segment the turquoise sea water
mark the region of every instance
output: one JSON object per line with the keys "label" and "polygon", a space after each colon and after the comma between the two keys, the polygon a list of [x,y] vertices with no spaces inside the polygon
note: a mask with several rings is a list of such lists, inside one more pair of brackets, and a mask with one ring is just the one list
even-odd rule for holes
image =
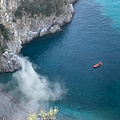
{"label": "turquoise sea water", "polygon": [[[60,100],[55,101],[50,103],[50,105],[57,105],[60,111],[58,115],[60,120],[120,120],[120,39],[120,17],[119,13],[120,9],[120,4],[118,0],[115,1],[109,0],[107,2],[104,0],[80,0],[74,5],[76,13],[71,23],[64,26],[62,32],[57,33],[53,35],[48,35],[44,37],[35,39],[35,40],[25,45],[21,52],[22,56],[28,56],[31,62],[37,66],[36,72],[43,75],[48,77],[49,81],[61,83],[67,90],[67,94]],[[10,80],[12,81],[12,74],[0,74],[1,83],[5,83],[4,84]],[[102,66],[96,69],[92,66],[100,61],[104,62]],[[11,89],[9,86],[8,90]],[[12,89],[14,89],[13,85]]]}
{"label": "turquoise sea water", "polygon": [[120,11],[120,1],[118,0],[106,0],[108,1],[104,0],[94,0],[97,1],[100,5],[101,3],[101,5],[103,8],[103,14],[106,16],[110,17],[110,18],[112,21],[113,26],[117,28],[120,28],[120,13],[119,15]]}

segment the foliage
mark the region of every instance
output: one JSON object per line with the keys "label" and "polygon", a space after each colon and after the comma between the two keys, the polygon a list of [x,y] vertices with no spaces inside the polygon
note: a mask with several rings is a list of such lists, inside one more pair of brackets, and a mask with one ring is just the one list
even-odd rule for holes
{"label": "foliage", "polygon": [[37,118],[37,114],[33,113],[31,113],[27,120],[37,120],[38,116]]}
{"label": "foliage", "polygon": [[9,40],[9,32],[8,31],[3,24],[0,24],[0,35],[2,35],[3,36],[5,40]]}
{"label": "foliage", "polygon": [[16,19],[11,20],[16,23]]}
{"label": "foliage", "polygon": [[[51,108],[53,107],[51,107],[49,112],[47,112],[43,109],[42,108],[39,114],[35,113],[29,112],[30,113],[28,118],[26,119],[29,120],[56,120],[56,114],[57,114],[59,110],[58,111],[58,107],[56,107],[53,109]],[[16,120],[22,120],[22,116],[21,116]],[[4,120],[5,120],[5,119],[4,118]]]}
{"label": "foliage", "polygon": [[21,4],[15,13],[15,16],[19,17],[18,16],[20,15],[19,19],[21,17],[21,13],[24,11],[25,11],[29,14],[33,16],[34,14],[38,14],[38,16],[41,12],[43,15],[49,16],[53,13],[56,13],[58,15],[60,14],[62,10],[61,7],[67,3],[67,0],[34,0],[32,1],[28,0],[25,0],[21,1]]}
{"label": "foliage", "polygon": [[51,107],[49,112],[47,112],[43,109],[42,108],[39,114],[34,113],[30,113],[29,118],[28,116],[27,120],[38,120],[38,118],[41,120],[56,120],[56,115],[58,111],[58,107],[55,107],[53,110]]}
{"label": "foliage", "polygon": [[23,15],[21,11],[18,9],[19,10],[15,11],[15,17],[18,18],[22,18]]}
{"label": "foliage", "polygon": [[6,50],[6,47],[5,46],[1,46],[0,49],[3,54]]}

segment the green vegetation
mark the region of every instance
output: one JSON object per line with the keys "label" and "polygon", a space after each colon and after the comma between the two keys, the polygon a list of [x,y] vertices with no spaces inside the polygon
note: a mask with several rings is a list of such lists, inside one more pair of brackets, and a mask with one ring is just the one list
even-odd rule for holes
{"label": "green vegetation", "polygon": [[18,9],[15,13],[15,17],[18,18],[22,18],[23,14],[21,13],[23,12]]}
{"label": "green vegetation", "polygon": [[0,24],[0,37],[2,35],[3,36],[5,40],[9,40],[9,32],[8,31],[3,24]]}
{"label": "green vegetation", "polygon": [[22,16],[23,11],[25,11],[29,14],[33,16],[34,14],[38,14],[39,15],[41,13],[46,16],[50,16],[52,13],[56,13],[56,15],[60,15],[62,11],[61,7],[67,3],[67,0],[32,0],[34,1],[30,0],[23,0],[21,3],[21,4],[15,13],[15,15],[17,18],[21,18]]}
{"label": "green vegetation", "polygon": [[[28,113],[30,113],[28,118],[26,119],[29,120],[39,120],[37,119],[44,120],[56,120],[56,114],[57,114],[59,110],[58,111],[58,107],[55,107],[53,110],[51,107],[49,112],[47,112],[43,109],[42,108],[39,114],[38,114],[30,112]],[[16,120],[22,120],[22,118],[20,117]],[[4,118],[4,120],[5,120],[5,119]]]}
{"label": "green vegetation", "polygon": [[6,47],[4,46],[0,46],[0,50],[3,54],[6,50]]}
{"label": "green vegetation", "polygon": [[27,120],[37,120],[39,118],[42,120],[56,120],[55,114],[56,115],[58,111],[58,109],[56,106],[53,110],[51,107],[49,112],[47,112],[43,109],[42,108],[39,114],[31,113],[28,118]]}
{"label": "green vegetation", "polygon": [[16,19],[11,20],[16,23]]}

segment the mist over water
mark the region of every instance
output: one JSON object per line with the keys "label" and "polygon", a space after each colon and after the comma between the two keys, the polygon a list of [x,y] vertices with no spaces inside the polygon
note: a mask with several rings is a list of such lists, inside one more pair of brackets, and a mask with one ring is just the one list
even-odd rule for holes
{"label": "mist over water", "polygon": [[[23,58],[21,58],[22,69],[13,74],[13,79],[17,80],[18,84],[18,86],[20,90],[24,96],[24,99],[27,99],[27,108],[28,106],[30,107],[34,107],[36,110],[38,106],[39,108],[39,101],[54,101],[62,99],[63,95],[65,95],[66,91],[60,84],[61,83],[55,83],[49,82],[48,78],[43,76],[39,74],[35,71],[31,62],[26,58],[21,57]],[[22,102],[26,104],[26,103],[23,99],[22,97]]]}
{"label": "mist over water", "polygon": [[[64,97],[67,92],[67,90],[64,86],[57,82],[50,82],[48,78],[43,76],[43,75],[38,74],[35,69],[36,67],[25,57],[21,57],[20,60],[22,65],[22,69],[12,74],[12,80],[6,84],[5,85],[3,84],[0,85],[3,89],[9,89],[8,93],[15,97],[16,98],[18,99],[19,103],[20,104],[25,107],[31,110],[37,110],[39,108],[44,107],[48,107],[48,103],[51,101],[56,101],[60,100]],[[13,86],[15,87],[12,88],[12,86]],[[11,88],[11,91],[10,89]]]}

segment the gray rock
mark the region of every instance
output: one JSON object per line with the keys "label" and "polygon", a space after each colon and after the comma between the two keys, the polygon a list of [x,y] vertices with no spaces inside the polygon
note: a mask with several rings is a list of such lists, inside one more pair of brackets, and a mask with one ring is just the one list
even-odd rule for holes
{"label": "gray rock", "polygon": [[53,34],[54,33],[62,30],[58,25],[54,25],[50,28],[49,33]]}
{"label": "gray rock", "polygon": [[28,114],[28,110],[24,108],[22,108],[24,107],[20,105],[22,104],[20,104],[13,99],[11,95],[5,92],[1,89],[1,85],[0,88],[0,120],[4,120],[2,119],[5,118],[5,120],[11,120],[15,119],[13,120],[17,119],[18,120],[18,117],[23,116],[22,119],[25,120],[27,119]]}
{"label": "gray rock", "polygon": [[44,27],[46,28],[43,28],[40,32],[39,36],[41,37],[47,34],[49,29],[49,27]]}
{"label": "gray rock", "polygon": [[26,37],[27,38],[22,41],[23,44],[27,43],[37,37],[38,37],[38,32],[35,32],[29,31]]}
{"label": "gray rock", "polygon": [[34,38],[38,36],[38,32],[34,32],[30,31],[28,32],[29,36],[32,36],[30,37]]}
{"label": "gray rock", "polygon": [[72,19],[73,16],[75,12],[74,11],[73,4],[69,4],[65,6],[63,10],[66,11],[62,13],[64,14],[62,14],[58,17],[55,18],[57,19],[54,19],[53,23],[56,24],[60,25],[58,26],[62,26],[66,23],[69,23]]}
{"label": "gray rock", "polygon": [[32,37],[28,35],[27,35],[25,40],[22,41],[23,45],[24,44],[29,42],[34,38]]}
{"label": "gray rock", "polygon": [[69,4],[71,12],[73,15],[75,13],[74,9],[73,4]]}
{"label": "gray rock", "polygon": [[0,72],[12,72],[21,68],[20,60],[19,56],[8,50],[4,53],[3,54],[1,57],[1,65]]}
{"label": "gray rock", "polygon": [[20,52],[20,51],[22,48],[21,44],[23,43],[21,42],[20,38],[16,39],[18,40],[12,41],[13,40],[6,41],[8,49],[14,53],[16,53]]}

